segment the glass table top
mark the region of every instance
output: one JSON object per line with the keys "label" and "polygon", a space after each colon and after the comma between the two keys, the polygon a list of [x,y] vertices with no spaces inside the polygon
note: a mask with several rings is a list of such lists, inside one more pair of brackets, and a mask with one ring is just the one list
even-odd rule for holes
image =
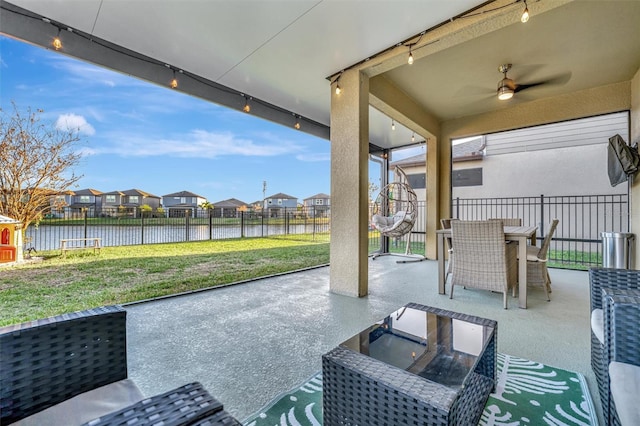
{"label": "glass table top", "polygon": [[403,307],[382,320],[343,342],[342,346],[448,387],[455,389],[460,388],[468,374],[473,369],[487,342],[494,331],[493,327],[485,326],[416,309]]}

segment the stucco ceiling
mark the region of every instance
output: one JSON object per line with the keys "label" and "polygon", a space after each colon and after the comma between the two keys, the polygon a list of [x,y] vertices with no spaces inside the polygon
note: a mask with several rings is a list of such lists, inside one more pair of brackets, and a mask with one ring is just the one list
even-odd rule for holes
{"label": "stucco ceiling", "polygon": [[[525,4],[518,1],[499,0],[487,3],[474,0],[360,0],[255,0],[154,0],[11,0],[11,4],[74,29],[266,102],[310,120],[314,134],[327,137],[330,123],[330,87],[327,78],[382,51],[393,65],[384,67],[384,72],[369,70],[372,77],[385,79],[441,121],[485,112],[549,96],[631,79],[640,66],[640,1],[580,1],[552,0],[530,1],[531,19],[524,25],[517,20]],[[488,13],[476,24],[460,30],[473,36],[468,41],[451,43],[447,40],[429,40],[429,32],[417,46],[414,65],[406,64],[407,48],[400,43],[417,41],[412,37],[482,5],[502,7],[496,12]],[[395,132],[391,131],[390,118],[371,107],[370,134],[372,143],[387,148],[410,144],[411,130],[398,125]],[[501,77],[497,67],[503,63],[513,63],[509,77],[522,84],[555,78],[558,84],[542,85],[520,92],[509,102],[498,102],[495,90]],[[28,19],[12,27],[4,8],[2,32],[47,47],[56,32],[56,27],[40,27],[37,31],[23,28]],[[166,84],[168,69],[151,72],[123,66],[108,57],[101,64],[161,84]],[[78,46],[67,54],[92,61],[90,46]],[[221,104],[241,109],[243,102],[220,98]],[[494,16],[496,29],[486,30]],[[214,94],[196,94],[216,101]],[[284,123],[282,118],[263,116]]]}

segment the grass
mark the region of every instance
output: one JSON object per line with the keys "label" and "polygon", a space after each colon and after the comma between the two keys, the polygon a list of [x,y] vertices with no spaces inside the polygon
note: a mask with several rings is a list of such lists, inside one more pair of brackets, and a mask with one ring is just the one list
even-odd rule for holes
{"label": "grass", "polygon": [[110,304],[120,304],[222,285],[230,283],[329,263],[328,234],[313,235],[296,235],[265,238],[252,238],[103,248],[98,256],[89,251],[70,252],[65,259],[57,251],[37,253],[45,259],[41,262],[5,268],[0,271],[0,326]]}

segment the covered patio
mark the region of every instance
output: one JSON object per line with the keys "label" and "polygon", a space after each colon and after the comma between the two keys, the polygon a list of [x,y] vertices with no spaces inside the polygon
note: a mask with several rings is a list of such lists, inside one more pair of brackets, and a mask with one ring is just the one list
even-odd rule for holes
{"label": "covered patio", "polygon": [[517,298],[509,298],[509,309],[503,310],[501,294],[482,291],[459,289],[452,299],[437,292],[437,262],[428,261],[398,265],[393,257],[382,257],[368,262],[370,291],[367,298],[354,298],[329,292],[329,267],[323,267],[192,294],[125,306],[128,313],[128,331],[129,373],[146,396],[156,394],[193,380],[201,382],[238,420],[243,420],[281,393],[299,384],[321,370],[321,356],[346,339],[406,304],[411,302],[498,320],[498,351],[553,366],[582,373],[586,377],[595,407],[600,412],[597,387],[590,363],[588,272],[555,269],[550,272],[553,283],[552,302],[547,302],[542,287],[530,287],[527,310],[518,309]]}

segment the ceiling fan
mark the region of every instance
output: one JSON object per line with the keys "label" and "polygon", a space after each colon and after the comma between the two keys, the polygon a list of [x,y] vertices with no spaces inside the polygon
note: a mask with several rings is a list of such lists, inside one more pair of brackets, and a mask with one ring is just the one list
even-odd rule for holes
{"label": "ceiling fan", "polygon": [[512,79],[508,78],[507,73],[511,68],[513,64],[501,64],[498,69],[504,76],[502,80],[498,82],[497,92],[499,100],[509,100],[517,93],[523,90],[545,84],[563,84],[567,82],[571,76],[570,72],[541,81],[525,84],[516,84]]}

